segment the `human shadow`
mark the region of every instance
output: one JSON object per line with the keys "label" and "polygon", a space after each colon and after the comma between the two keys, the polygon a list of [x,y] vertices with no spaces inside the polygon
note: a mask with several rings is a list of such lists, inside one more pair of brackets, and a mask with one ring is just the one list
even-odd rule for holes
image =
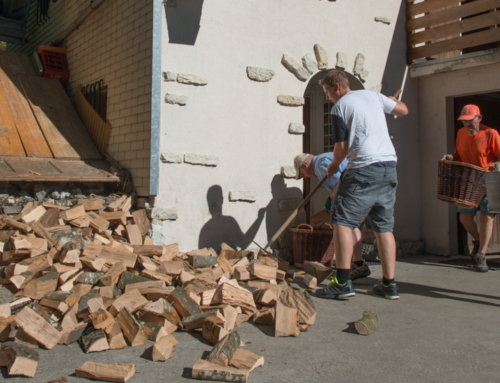
{"label": "human shadow", "polygon": [[[279,208],[279,201],[286,199],[302,199],[303,195],[302,190],[296,187],[287,188],[285,181],[281,175],[275,175],[271,182],[271,188],[272,198],[266,207],[266,227],[268,242],[276,232],[289,217],[292,211],[288,210],[282,211]],[[290,226],[294,224],[293,220]],[[274,243],[271,247],[276,246]]]}
{"label": "human shadow", "polygon": [[[169,38],[169,43],[176,44],[191,45],[195,45],[198,33],[199,33],[202,10],[204,0],[192,0],[188,1],[180,0],[167,2],[165,11],[167,22],[167,26]],[[168,6],[169,2],[173,6]]]}
{"label": "human shadow", "polygon": [[220,249],[220,245],[224,242],[233,248],[239,247],[243,249],[247,248],[255,237],[264,217],[266,210],[263,208],[259,209],[257,217],[246,233],[243,233],[238,223],[234,217],[223,215],[223,205],[224,199],[221,186],[217,185],[213,185],[208,189],[207,196],[207,201],[211,218],[202,228],[199,235],[199,248],[210,247],[216,250]]}

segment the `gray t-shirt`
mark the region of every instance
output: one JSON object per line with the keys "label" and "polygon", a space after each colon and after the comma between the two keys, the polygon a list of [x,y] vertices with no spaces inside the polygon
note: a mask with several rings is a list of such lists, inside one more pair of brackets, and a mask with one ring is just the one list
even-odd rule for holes
{"label": "gray t-shirt", "polygon": [[390,161],[397,161],[397,156],[388,131],[385,114],[390,114],[396,105],[396,102],[376,91],[370,90],[351,91],[342,97],[332,108],[332,129],[335,142],[341,142],[348,141],[347,169],[358,168],[379,162]]}

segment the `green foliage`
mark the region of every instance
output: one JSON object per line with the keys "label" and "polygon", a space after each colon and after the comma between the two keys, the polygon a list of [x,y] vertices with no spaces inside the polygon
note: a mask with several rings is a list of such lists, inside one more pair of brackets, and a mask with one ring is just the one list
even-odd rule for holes
{"label": "green foliage", "polygon": [[7,43],[5,42],[1,42],[0,40],[0,47],[1,47],[5,46],[5,48]]}

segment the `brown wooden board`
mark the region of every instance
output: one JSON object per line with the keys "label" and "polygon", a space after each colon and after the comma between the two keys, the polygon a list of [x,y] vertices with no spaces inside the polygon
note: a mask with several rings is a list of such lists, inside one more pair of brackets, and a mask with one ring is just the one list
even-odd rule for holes
{"label": "brown wooden board", "polygon": [[438,10],[446,7],[456,5],[458,6],[460,2],[457,0],[434,0],[430,1],[428,0],[415,4],[408,4],[406,8],[407,13],[407,17],[413,17],[425,13]]}
{"label": "brown wooden board", "polygon": [[38,77],[33,77],[19,76],[20,81],[27,98],[55,158],[78,159],[101,159],[101,156],[94,144],[64,90],[61,84],[58,80]]}
{"label": "brown wooden board", "polygon": [[[3,90],[0,89],[0,132],[1,136],[0,145],[0,151],[3,155],[10,156],[25,156],[25,152],[17,131],[8,105],[6,96]],[[1,74],[1,67],[0,72]]]}
{"label": "brown wooden board", "polygon": [[[11,117],[25,151],[28,157],[52,158],[52,154],[46,142],[44,137],[27,101],[17,76],[22,75],[30,77],[37,77],[26,54],[0,51],[0,92],[5,95],[6,104],[0,102],[3,106],[7,106],[10,111]],[[4,115],[3,109],[0,115]]]}

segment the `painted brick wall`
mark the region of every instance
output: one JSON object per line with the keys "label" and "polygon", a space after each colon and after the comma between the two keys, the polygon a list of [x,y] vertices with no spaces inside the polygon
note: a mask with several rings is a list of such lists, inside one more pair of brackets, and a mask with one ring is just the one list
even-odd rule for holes
{"label": "painted brick wall", "polygon": [[[68,49],[68,63],[70,71],[70,78],[66,88],[68,95],[73,98],[77,85],[87,85],[102,79],[108,87],[107,118],[112,126],[111,135],[107,152],[123,166],[131,172],[138,195],[149,196],[150,131],[151,121],[151,89],[153,4],[148,1],[122,0],[105,0],[66,40],[62,46]],[[40,44],[48,44],[87,7],[90,1],[59,1],[50,5],[49,15],[51,19],[41,26],[36,26],[36,9],[30,13],[28,35],[29,43],[21,47],[9,44],[9,50],[32,54]]]}

